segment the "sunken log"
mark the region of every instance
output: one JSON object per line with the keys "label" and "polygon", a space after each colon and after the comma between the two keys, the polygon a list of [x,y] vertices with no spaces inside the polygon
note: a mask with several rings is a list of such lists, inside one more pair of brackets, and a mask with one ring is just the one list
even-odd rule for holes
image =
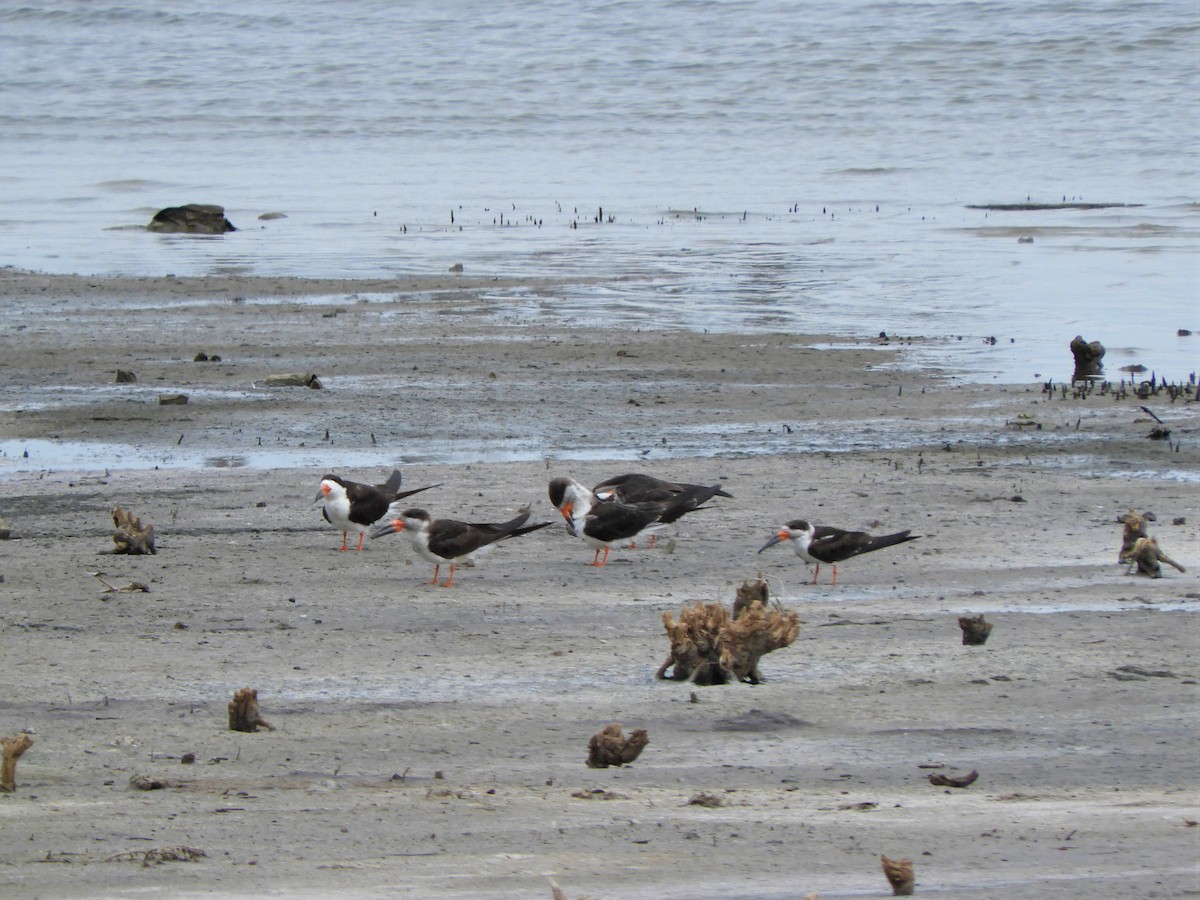
{"label": "sunken log", "polygon": [[964,788],[968,787],[978,779],[979,774],[977,770],[972,770],[968,775],[958,777],[942,775],[937,773],[933,773],[928,776],[929,784],[937,786],[945,786],[957,788]]}
{"label": "sunken log", "polygon": [[16,763],[20,756],[34,743],[27,733],[16,736],[8,737],[0,737],[0,747],[2,747],[2,763],[0,763],[0,792],[11,793],[16,792],[15,777]]}
{"label": "sunken log", "polygon": [[993,625],[986,621],[982,613],[977,616],[960,616],[957,621],[962,631],[962,645],[985,645]]}
{"label": "sunken log", "polygon": [[118,506],[113,511],[113,520],[116,530],[113,536],[115,546],[111,553],[137,555],[156,554],[154,531],[153,525],[142,526],[139,517],[135,517],[131,512]]}
{"label": "sunken log", "polygon": [[202,204],[186,204],[181,206],[164,208],[157,212],[148,226],[148,230],[161,233],[182,233],[215,235],[238,230],[225,216],[224,208],[218,205]]}
{"label": "sunken log", "polygon": [[1106,352],[1104,347],[1097,341],[1087,342],[1079,334],[1069,343],[1075,362],[1072,383],[1100,377],[1103,371],[1102,360]]}
{"label": "sunken log", "polygon": [[611,723],[589,740],[587,766],[591,768],[605,768],[611,766],[619,767],[634,761],[649,742],[646,730],[640,729],[633,731],[627,738],[623,735],[621,723]]}
{"label": "sunken log", "polygon": [[289,373],[267,376],[264,380],[263,384],[268,387],[284,387],[291,386],[306,387],[317,390],[323,389],[323,385],[316,373]]}
{"label": "sunken log", "polygon": [[270,731],[276,730],[268,722],[261,717],[257,699],[257,689],[243,688],[235,693],[233,698],[228,706],[229,722],[229,730],[251,733],[256,731],[260,726]]}
{"label": "sunken log", "polygon": [[907,896],[913,894],[915,886],[915,879],[912,862],[906,859],[898,860],[889,859],[886,855],[881,855],[882,868],[895,896]]}

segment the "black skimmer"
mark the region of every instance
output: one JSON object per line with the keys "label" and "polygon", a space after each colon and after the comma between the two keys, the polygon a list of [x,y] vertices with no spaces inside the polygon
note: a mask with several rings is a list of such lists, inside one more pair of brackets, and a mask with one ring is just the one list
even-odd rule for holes
{"label": "black skimmer", "polygon": [[590,565],[600,567],[605,565],[612,545],[623,543],[675,521],[686,513],[696,510],[720,491],[720,486],[693,486],[667,500],[628,503],[615,499],[601,499],[580,483],[569,478],[556,477],[549,484],[549,498],[564,517],[572,534],[580,538],[596,552]]}
{"label": "black skimmer", "polygon": [[408,530],[412,536],[413,546],[420,556],[436,565],[431,584],[436,584],[441,563],[449,562],[450,574],[441,587],[451,587],[458,562],[470,560],[478,552],[496,542],[534,531],[552,524],[548,522],[528,526],[524,525],[531,513],[526,511],[505,523],[470,523],[449,519],[432,519],[429,513],[421,509],[410,509],[401,513],[391,515],[371,528],[369,533],[372,538]]}
{"label": "black skimmer", "polygon": [[[686,492],[703,486],[693,484],[669,481],[642,473],[628,473],[605,480],[594,486],[592,490],[596,497],[602,500],[615,499],[626,503],[659,502],[671,500]],[[731,498],[733,496],[718,487],[715,496]],[[655,546],[656,534],[651,533],[649,543],[650,548]]]}
{"label": "black skimmer", "polygon": [[787,523],[759,549],[759,553],[778,543],[788,541],[794,552],[806,562],[815,565],[813,583],[816,583],[821,563],[831,564],[833,568],[832,584],[836,584],[837,563],[858,555],[917,539],[920,535],[912,535],[910,530],[879,536],[860,531],[850,531],[828,526],[815,526],[805,520],[794,520]]}
{"label": "black skimmer", "polygon": [[340,551],[346,551],[348,531],[357,530],[359,534],[357,550],[363,550],[363,538],[369,527],[387,514],[389,506],[397,500],[429,489],[429,487],[399,492],[402,476],[397,468],[383,485],[373,485],[355,482],[333,474],[324,475],[314,502],[323,501],[323,518],[344,533]]}

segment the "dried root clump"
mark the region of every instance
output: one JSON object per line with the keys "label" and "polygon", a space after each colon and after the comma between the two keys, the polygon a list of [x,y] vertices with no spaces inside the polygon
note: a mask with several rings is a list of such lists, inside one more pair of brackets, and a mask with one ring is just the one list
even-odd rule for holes
{"label": "dried root clump", "polygon": [[21,734],[16,736],[6,737],[0,737],[0,748],[2,748],[2,764],[0,764],[0,792],[11,793],[16,792],[15,777],[16,762],[20,757],[34,742],[28,734]]}
{"label": "dried root clump", "polygon": [[142,526],[139,517],[135,517],[130,511],[118,506],[113,511],[112,517],[116,530],[113,536],[115,547],[112,552],[116,554],[129,554],[133,555],[156,554],[154,531],[153,525]]}
{"label": "dried root clump", "polygon": [[648,735],[644,729],[635,730],[627,738],[623,735],[621,723],[611,723],[589,740],[587,766],[591,768],[605,768],[611,766],[622,766],[634,761],[649,742]]}
{"label": "dried root clump", "polygon": [[912,861],[907,859],[897,860],[890,859],[885,855],[881,855],[881,860],[884,873],[890,884],[895,896],[906,896],[914,894],[915,880]]}
{"label": "dried root clump", "polygon": [[[699,685],[726,684],[731,678],[756,684],[764,680],[758,667],[763,654],[790,645],[798,635],[800,623],[797,612],[770,605],[766,582],[760,578],[753,583],[744,582],[737,592],[732,616],[720,603],[697,603],[681,610],[678,622],[669,612],[662,614],[671,649],[670,654],[656,674],[661,679],[689,680]],[[673,667],[672,676],[666,676],[667,670]]]}
{"label": "dried root clump", "polygon": [[983,614],[975,616],[960,616],[957,621],[962,632],[962,645],[981,645],[985,644],[992,629],[992,623],[987,622]]}
{"label": "dried root clump", "polygon": [[1137,574],[1152,578],[1162,578],[1161,563],[1165,562],[1181,572],[1185,572],[1184,567],[1165,554],[1161,549],[1156,539],[1148,535],[1147,523],[1155,520],[1153,513],[1137,513],[1132,510],[1117,520],[1124,525],[1122,545],[1118,560],[1122,564],[1129,566],[1132,571],[1136,567]]}
{"label": "dried root clump", "polygon": [[228,707],[230,730],[242,732],[255,732],[260,726],[270,731],[275,730],[267,721],[261,718],[257,700],[257,689],[243,688],[235,693]]}

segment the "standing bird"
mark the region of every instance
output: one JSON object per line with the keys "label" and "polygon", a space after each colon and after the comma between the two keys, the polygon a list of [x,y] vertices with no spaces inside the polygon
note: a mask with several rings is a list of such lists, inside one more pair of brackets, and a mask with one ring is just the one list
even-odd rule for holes
{"label": "standing bird", "polygon": [[631,540],[644,532],[652,532],[694,510],[704,508],[702,504],[720,492],[720,486],[692,486],[668,500],[628,503],[613,499],[602,499],[573,479],[558,476],[549,482],[549,498],[565,519],[572,534],[580,538],[596,552],[590,565],[600,567],[606,565],[611,546]]}
{"label": "standing bird", "polygon": [[436,564],[431,584],[437,583],[441,562],[449,562],[450,572],[442,587],[451,587],[458,562],[471,560],[476,553],[501,540],[525,534],[550,525],[550,521],[525,527],[530,514],[527,510],[506,523],[483,523],[473,524],[451,519],[432,519],[429,513],[421,509],[410,509],[375,524],[370,530],[370,536],[374,538],[407,530],[411,533],[413,547],[421,557]]}
{"label": "standing bird", "polygon": [[[601,500],[613,499],[627,503],[659,502],[671,500],[688,491],[702,487],[694,484],[666,481],[644,473],[628,473],[605,480],[592,488],[594,495]],[[715,496],[731,498],[733,496],[720,488],[719,484]],[[657,535],[651,532],[648,547],[654,548]]]}
{"label": "standing bird", "polygon": [[816,583],[821,563],[831,564],[833,568],[832,584],[836,584],[837,572],[837,563],[858,555],[920,538],[907,530],[887,535],[876,536],[860,531],[850,531],[828,526],[815,526],[805,520],[794,520],[787,523],[759,549],[759,553],[780,542],[788,541],[796,554],[808,563],[816,566],[812,583]]}
{"label": "standing bird", "polygon": [[325,520],[342,531],[343,538],[340,550],[346,552],[348,532],[352,530],[358,531],[357,551],[362,551],[364,536],[370,526],[387,514],[389,505],[397,500],[418,493],[436,485],[403,492],[399,491],[402,479],[401,472],[397,468],[383,485],[372,485],[351,481],[332,474],[324,475],[314,502],[323,501],[322,513]]}

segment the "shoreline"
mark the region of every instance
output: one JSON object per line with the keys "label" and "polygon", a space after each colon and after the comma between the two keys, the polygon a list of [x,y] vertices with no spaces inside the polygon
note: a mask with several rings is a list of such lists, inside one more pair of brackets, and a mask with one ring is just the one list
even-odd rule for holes
{"label": "shoreline", "polygon": [[[878,856],[914,859],[919,890],[983,899],[1000,889],[1075,900],[1106,892],[1177,895],[1200,888],[1200,766],[1193,751],[1200,733],[1200,587],[1195,483],[1168,476],[1200,470],[1194,403],[1044,396],[1039,385],[963,385],[940,373],[897,366],[904,345],[827,347],[823,336],[601,330],[537,315],[514,320],[470,291],[321,303],[234,303],[210,282],[148,309],[87,304],[88,279],[23,289],[39,313],[10,324],[0,425],[7,441],[40,439],[230,458],[262,446],[297,464],[143,468],[3,468],[0,649],[8,663],[0,735],[32,734],[0,813],[10,839],[0,851],[0,886],[25,896],[124,897],[149,890],[174,896],[549,897],[551,878],[570,895],[632,898],[841,896],[888,892]],[[346,477],[380,482],[395,465],[433,515],[502,522],[525,504],[553,526],[501,544],[442,590],[401,534],[345,554],[311,498],[323,473],[352,458]],[[653,678],[668,649],[661,616],[698,601],[730,603],[739,583],[763,575],[776,602],[801,614],[797,642],[763,658],[764,684],[697,687]],[[565,473],[588,484],[630,470],[724,487],[734,496],[681,519],[653,549],[616,549],[605,569],[586,566],[592,551],[564,531],[545,494],[548,479]],[[833,587],[783,546],[756,552],[781,523],[794,517],[880,533],[911,527],[920,539],[845,562]],[[1115,561],[1128,508],[1155,511],[1151,532],[1188,571],[1153,580],[1129,575]],[[630,767],[587,769],[587,740],[611,721],[649,731],[650,745]],[[156,527],[156,556],[111,556],[111,509],[120,504]],[[270,733],[229,732],[225,705],[238,688],[255,687]],[[543,448],[522,461],[455,462],[441,450],[467,442],[481,458],[515,446]],[[984,647],[962,646],[957,616],[984,612],[996,629]],[[313,371],[325,389],[255,387],[266,374]],[[135,852],[179,846],[204,851],[197,861],[141,865]],[[1176,442],[1151,441],[1143,404],[1170,423]],[[975,769],[980,778],[966,790],[932,786],[929,773],[960,776]],[[156,791],[130,788],[134,775],[162,782]],[[137,372],[135,385],[114,384],[117,367]],[[159,395],[188,393],[187,405],[160,405]]]}

